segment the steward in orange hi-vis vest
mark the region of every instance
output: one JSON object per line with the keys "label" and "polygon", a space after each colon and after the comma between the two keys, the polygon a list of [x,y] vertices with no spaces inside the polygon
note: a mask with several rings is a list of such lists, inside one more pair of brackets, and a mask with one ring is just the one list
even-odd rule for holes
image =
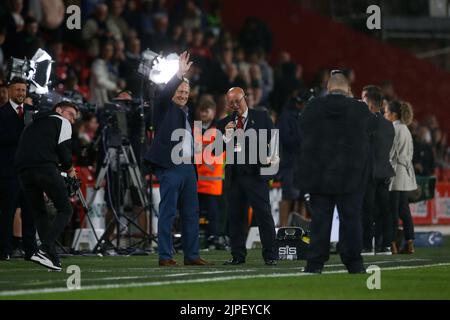
{"label": "steward in orange hi-vis vest", "polygon": [[[224,166],[225,152],[220,155],[215,155],[211,152],[206,151],[202,153],[202,164],[197,164],[198,180],[198,193],[213,195],[221,195],[222,193],[223,178]],[[212,135],[202,135],[202,151],[204,151],[205,147],[214,142],[216,137],[215,133]],[[215,125],[213,122],[208,129],[215,130]]]}

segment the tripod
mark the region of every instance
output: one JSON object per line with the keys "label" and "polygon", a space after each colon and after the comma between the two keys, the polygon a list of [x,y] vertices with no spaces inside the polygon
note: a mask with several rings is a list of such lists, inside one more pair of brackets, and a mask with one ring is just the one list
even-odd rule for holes
{"label": "tripod", "polygon": [[[99,240],[96,231],[90,216],[90,212],[92,207],[88,205],[79,187],[78,187],[75,193],[77,196],[83,207],[86,211],[86,216],[87,218],[92,231],[97,242],[98,244]],[[78,243],[79,239],[81,235],[81,231],[80,233],[79,231],[78,236],[74,243]]]}
{"label": "tripod", "polygon": [[[115,219],[111,219],[105,229],[106,230],[93,249],[93,253],[104,251],[104,247],[108,236],[108,230],[116,223],[117,230],[116,245],[115,249],[118,250],[120,245],[121,226],[128,227],[120,220],[123,218],[127,221],[128,225],[134,225],[144,236],[142,240],[133,245],[137,245],[143,242],[148,242],[149,244],[156,239],[149,233],[134,221],[144,211],[147,218],[151,219],[151,212],[149,212],[149,204],[145,192],[145,188],[142,181],[142,177],[133,149],[129,144],[123,141],[119,144],[109,146],[101,168],[98,174],[94,191],[88,203],[90,208],[101,185],[106,178],[109,190],[108,194],[112,211]],[[121,189],[121,183],[124,179],[129,183],[128,188],[134,188],[137,194],[142,210],[133,217],[129,217],[123,213],[124,205],[123,201],[124,195]],[[111,185],[115,183],[115,204],[111,196]],[[109,179],[110,173],[116,170],[114,179]]]}

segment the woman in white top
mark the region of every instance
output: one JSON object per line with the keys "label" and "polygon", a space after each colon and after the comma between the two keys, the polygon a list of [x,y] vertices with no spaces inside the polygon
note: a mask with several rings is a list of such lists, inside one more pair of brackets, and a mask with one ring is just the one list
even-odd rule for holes
{"label": "woman in white top", "polygon": [[407,126],[412,122],[413,116],[412,106],[408,102],[392,101],[386,107],[384,117],[394,123],[395,135],[393,145],[390,154],[390,160],[396,174],[393,178],[390,185],[390,201],[394,222],[394,238],[392,242],[392,253],[398,253],[397,245],[395,241],[398,225],[398,217],[402,220],[406,243],[405,247],[399,253],[414,253],[414,248],[413,244],[414,238],[414,226],[409,206],[408,195],[408,191],[416,190],[417,188],[413,164],[412,165],[413,151],[413,143],[411,134]]}

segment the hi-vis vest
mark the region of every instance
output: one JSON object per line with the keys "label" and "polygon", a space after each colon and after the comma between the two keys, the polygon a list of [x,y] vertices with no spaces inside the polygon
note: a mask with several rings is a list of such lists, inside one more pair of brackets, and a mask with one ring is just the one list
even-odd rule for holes
{"label": "hi-vis vest", "polygon": [[[198,180],[198,193],[214,195],[221,195],[222,193],[223,178],[224,166],[225,152],[221,155],[215,155],[210,152],[204,152],[202,159],[202,164],[197,164]],[[213,134],[211,138],[202,136],[202,152],[206,146],[214,142],[215,138]]]}

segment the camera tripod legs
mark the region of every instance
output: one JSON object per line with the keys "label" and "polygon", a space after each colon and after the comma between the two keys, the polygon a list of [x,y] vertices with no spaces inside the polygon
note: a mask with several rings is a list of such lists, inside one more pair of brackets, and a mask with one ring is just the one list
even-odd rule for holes
{"label": "camera tripod legs", "polygon": [[[76,194],[81,203],[83,207],[86,211],[86,216],[87,218],[92,231],[97,242],[98,243],[99,242],[99,238],[98,237],[95,229],[90,216],[90,208],[92,207],[88,206],[88,205],[80,189],[79,188],[76,192]],[[79,239],[81,235],[81,232],[79,232],[76,241],[73,243],[78,243]]]}
{"label": "camera tripod legs", "polygon": [[[147,241],[150,243],[156,240],[154,236],[146,230],[145,230],[134,221],[143,211],[146,214],[147,220],[152,218],[151,215],[151,210],[149,210],[149,204],[145,192],[145,187],[142,179],[142,175],[138,166],[132,147],[129,145],[123,145],[118,148],[109,148],[99,173],[97,179],[93,194],[91,196],[87,204],[88,208],[91,208],[96,195],[107,175],[109,169],[114,159],[117,164],[117,170],[122,170],[122,166],[126,168],[126,174],[128,174],[130,183],[129,187],[133,187],[136,189],[140,204],[142,205],[142,210],[131,218],[123,214],[121,208],[112,208],[114,212],[114,219],[111,220],[106,227],[104,233],[95,246],[93,250],[93,253],[99,252],[105,243],[109,233],[108,232],[115,218],[118,225],[117,236],[118,238],[116,250],[118,249],[119,243],[120,232],[119,224],[124,225],[119,219],[124,218],[128,224],[134,225],[138,230],[144,234],[144,239],[140,242]],[[122,154],[124,160],[122,162],[120,158]],[[122,199],[116,199],[119,204]],[[111,200],[111,206],[115,205]],[[146,229],[148,229],[148,221],[147,223]],[[119,173],[119,180],[121,178]],[[123,195],[117,195],[120,197]],[[121,181],[118,182],[120,185]]]}

